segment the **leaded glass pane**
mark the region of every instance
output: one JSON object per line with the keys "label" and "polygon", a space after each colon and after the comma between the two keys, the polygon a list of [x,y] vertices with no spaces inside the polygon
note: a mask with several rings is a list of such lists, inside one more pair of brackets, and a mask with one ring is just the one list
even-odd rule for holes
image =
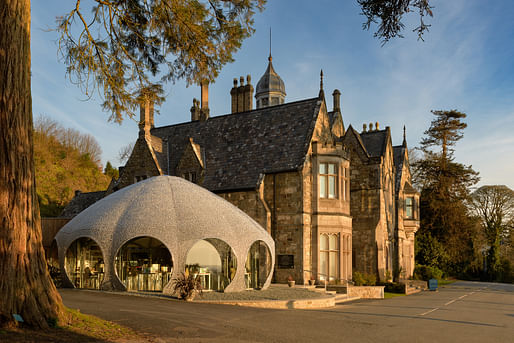
{"label": "leaded glass pane", "polygon": [[326,184],[327,180],[326,179],[327,177],[323,175],[321,175],[320,178],[320,197],[322,198],[326,198],[327,196]]}
{"label": "leaded glass pane", "polygon": [[320,252],[320,279],[323,280],[327,279],[328,269],[328,252]]}
{"label": "leaded glass pane", "polygon": [[328,239],[329,241],[328,235],[325,234],[320,236],[320,250],[328,250],[329,246],[329,244]]}
{"label": "leaded glass pane", "polygon": [[335,168],[335,164],[328,164],[328,174],[334,174],[336,173]]}
{"label": "leaded glass pane", "polygon": [[328,179],[329,183],[328,192],[328,197],[331,198],[335,198],[336,196],[336,181],[335,176],[329,176]]}
{"label": "leaded glass pane", "polygon": [[329,250],[338,250],[338,244],[339,236],[335,235],[329,235]]}
{"label": "leaded glass pane", "polygon": [[325,163],[321,163],[319,166],[319,173],[322,174],[327,174],[327,164]]}

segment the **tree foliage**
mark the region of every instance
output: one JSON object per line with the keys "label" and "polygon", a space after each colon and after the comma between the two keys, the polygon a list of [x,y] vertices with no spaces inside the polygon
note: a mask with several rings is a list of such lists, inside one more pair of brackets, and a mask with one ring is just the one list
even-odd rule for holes
{"label": "tree foliage", "polygon": [[39,201],[41,216],[46,217],[58,216],[69,201],[73,198],[75,189],[85,192],[104,190],[107,188],[111,177],[103,174],[98,164],[101,152],[99,145],[95,139],[90,134],[83,134],[76,130],[62,127],[59,123],[47,117],[41,116],[36,119],[34,126],[34,158],[38,201]]}
{"label": "tree foliage", "polygon": [[418,39],[423,39],[423,34],[429,29],[430,25],[425,23],[425,16],[433,16],[432,8],[429,4],[430,0],[357,0],[361,7],[362,13],[366,18],[366,22],[362,25],[364,29],[369,30],[372,24],[378,24],[378,29],[373,35],[382,40],[384,44],[394,37],[403,37],[401,33],[405,27],[402,20],[407,13],[414,12],[418,13],[420,22],[418,26],[412,30],[418,34]]}
{"label": "tree foliage", "polygon": [[240,48],[242,41],[253,33],[253,16],[256,9],[262,10],[266,0],[124,0],[94,0],[91,14],[80,0],[75,0],[75,7],[67,14],[58,18],[58,30],[60,34],[59,49],[67,66],[67,72],[72,82],[79,84],[89,96],[97,86],[104,99],[103,108],[112,113],[111,119],[121,123],[124,114],[132,115],[142,101],[149,99],[158,102],[162,99],[163,82],[184,79],[190,84],[214,80],[223,66],[233,60],[233,54]]}
{"label": "tree foliage", "polygon": [[[421,186],[420,216],[421,216],[420,230],[417,235],[417,258],[421,260],[428,260],[426,264],[436,266],[450,274],[462,273],[466,267],[475,266],[477,230],[473,219],[469,214],[467,204],[470,194],[470,187],[479,182],[478,174],[470,167],[454,161],[454,147],[457,141],[462,138],[466,124],[462,121],[466,115],[455,110],[449,111],[431,111],[435,117],[428,129],[424,132],[425,136],[422,140],[420,149],[423,154],[413,165],[415,183]],[[440,258],[440,251],[444,251],[444,259]]]}
{"label": "tree foliage", "polygon": [[104,174],[112,179],[112,178],[117,179],[119,178],[119,171],[116,167],[115,169],[110,162],[111,161],[107,161],[106,165],[104,169]]}
{"label": "tree foliage", "polygon": [[503,185],[494,185],[490,186],[483,186],[477,189],[472,195],[470,199],[470,206],[473,212],[480,220],[488,247],[487,257],[488,273],[489,278],[493,280],[499,277],[501,270],[501,265],[500,246],[503,240],[507,246],[510,242],[512,229],[514,222],[514,191]]}

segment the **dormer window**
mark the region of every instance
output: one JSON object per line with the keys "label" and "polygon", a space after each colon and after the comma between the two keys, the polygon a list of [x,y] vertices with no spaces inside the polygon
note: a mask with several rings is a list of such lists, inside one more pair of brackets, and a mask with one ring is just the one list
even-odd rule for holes
{"label": "dormer window", "polygon": [[333,199],[337,198],[337,189],[336,185],[337,179],[337,173],[336,164],[332,163],[320,163],[319,168],[319,194],[320,198],[324,198]]}
{"label": "dormer window", "polygon": [[414,217],[414,197],[408,197],[406,198],[405,199],[405,218],[409,219],[413,219]]}

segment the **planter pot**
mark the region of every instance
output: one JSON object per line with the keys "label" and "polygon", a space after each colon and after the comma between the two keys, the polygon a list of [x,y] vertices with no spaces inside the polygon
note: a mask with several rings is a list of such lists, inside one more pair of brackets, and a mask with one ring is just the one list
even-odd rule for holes
{"label": "planter pot", "polygon": [[294,287],[295,283],[294,279],[293,281],[288,281],[288,286],[290,287]]}
{"label": "planter pot", "polygon": [[309,279],[311,280],[308,280],[309,285],[311,286],[315,285],[316,280]]}

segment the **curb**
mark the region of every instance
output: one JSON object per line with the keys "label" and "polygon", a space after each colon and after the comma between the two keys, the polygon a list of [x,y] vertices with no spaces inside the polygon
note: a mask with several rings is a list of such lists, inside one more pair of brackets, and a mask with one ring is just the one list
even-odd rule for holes
{"label": "curb", "polygon": [[229,305],[251,307],[257,308],[288,309],[314,309],[334,307],[336,303],[336,296],[332,296],[327,298],[302,299],[288,300],[239,300],[229,301],[207,300],[197,300],[193,302],[196,303],[219,304]]}

